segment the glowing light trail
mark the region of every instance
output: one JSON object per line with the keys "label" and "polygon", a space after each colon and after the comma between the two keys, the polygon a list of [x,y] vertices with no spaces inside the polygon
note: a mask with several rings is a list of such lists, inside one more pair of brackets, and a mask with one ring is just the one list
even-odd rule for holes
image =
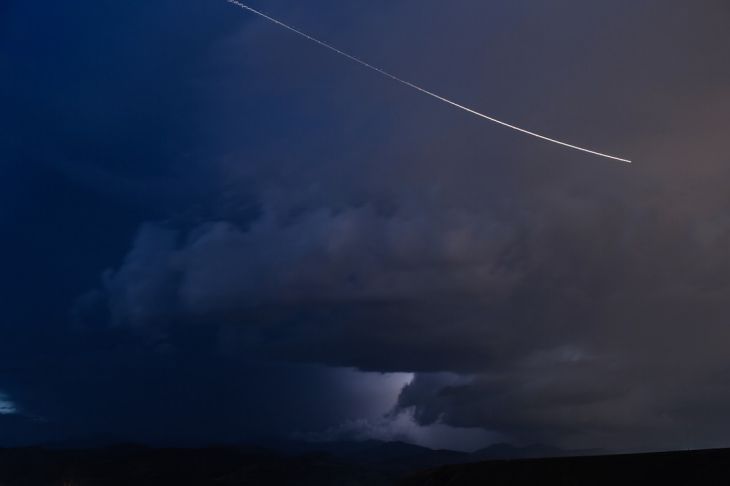
{"label": "glowing light trail", "polygon": [[511,124],[479,112],[455,102],[398,77],[380,68],[366,62],[331,45],[263,13],[244,4],[237,0],[226,0],[227,2],[253,13],[271,22],[315,43],[365,67],[381,74],[393,80],[446,103],[477,116],[527,135],[576,150],[602,157],[631,164],[630,160],[610,155],[571,144],[539,134]]}

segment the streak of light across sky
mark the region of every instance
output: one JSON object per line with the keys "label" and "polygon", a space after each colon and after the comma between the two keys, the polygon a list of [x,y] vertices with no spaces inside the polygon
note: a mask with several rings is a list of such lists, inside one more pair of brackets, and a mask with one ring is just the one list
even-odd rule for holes
{"label": "streak of light across sky", "polygon": [[631,160],[603,153],[555,139],[546,136],[503,121],[482,113],[453,101],[396,76],[382,69],[360,59],[329,44],[299,30],[287,24],[248,6],[236,0],[227,0],[227,2],[253,13],[271,22],[313,42],[367,68],[383,75],[395,81],[441,101],[484,119],[530,136],[566,147],[601,157],[631,164]]}

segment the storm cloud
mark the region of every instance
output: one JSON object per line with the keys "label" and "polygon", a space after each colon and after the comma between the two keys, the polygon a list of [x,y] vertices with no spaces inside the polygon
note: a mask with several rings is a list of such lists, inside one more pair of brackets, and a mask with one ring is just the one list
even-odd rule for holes
{"label": "storm cloud", "polygon": [[[42,159],[51,172],[112,205],[123,225],[94,214],[85,220],[115,228],[113,250],[98,253],[64,301],[70,322],[54,329],[81,354],[66,361],[73,370],[95,362],[117,378],[105,389],[111,398],[141,392],[134,415],[111,404],[97,421],[144,424],[164,416],[173,397],[189,405],[163,422],[169,426],[215,412],[206,427],[221,436],[266,434],[251,423],[277,433],[375,430],[370,436],[387,436],[383,429],[407,416],[420,426],[483,430],[485,439],[624,449],[728,445],[723,413],[730,404],[727,316],[730,310],[730,222],[728,118],[730,99],[728,8],[725,2],[623,1],[588,5],[579,1],[456,2],[446,11],[438,1],[377,2],[372,8],[322,0],[306,8],[282,0],[266,4],[266,10],[433,90],[547,134],[630,156],[636,163],[628,167],[565,151],[482,123],[386,81],[223,4],[181,47],[172,27],[159,57],[171,58],[172,76],[161,75],[151,60],[139,85],[146,99],[159,100],[121,118],[76,109],[70,126],[85,129],[78,138],[63,132],[37,149],[18,136],[22,154]],[[81,411],[101,401],[91,389],[101,375],[60,371],[53,388],[35,378],[33,389],[11,380],[0,387],[22,406],[67,424],[80,423]],[[354,405],[342,371],[416,374],[397,394],[391,390],[367,411]],[[41,402],[67,386],[77,394],[63,413],[42,409]],[[286,409],[284,396],[311,396],[311,412]],[[186,3],[176,25],[188,25],[201,7]],[[116,107],[140,100],[140,94],[127,85]],[[151,19],[165,18],[166,7],[137,7]],[[133,24],[124,27],[157,38],[160,29]],[[282,407],[280,423],[265,416],[273,402]],[[73,145],[90,138],[102,142],[94,150]],[[329,408],[317,408],[333,396],[345,397]],[[85,218],[75,206],[64,218]],[[95,96],[107,100],[110,94],[96,87]],[[85,118],[109,122],[102,129]],[[109,91],[123,83],[101,83]],[[142,52],[122,45],[120,53]]]}

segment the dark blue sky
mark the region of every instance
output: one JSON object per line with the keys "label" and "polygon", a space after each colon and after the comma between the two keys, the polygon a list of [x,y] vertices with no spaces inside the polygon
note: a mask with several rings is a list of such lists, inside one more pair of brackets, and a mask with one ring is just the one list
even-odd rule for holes
{"label": "dark blue sky", "polygon": [[545,144],[479,120],[398,85],[221,1],[82,2],[10,2],[0,5],[0,259],[0,445],[99,436],[183,444],[219,441],[253,441],[264,437],[401,438],[430,445],[470,448],[498,440],[619,449],[729,445],[730,427],[723,414],[730,402],[726,348],[730,282],[727,114],[730,110],[729,9],[724,1],[508,1],[491,2],[278,0],[251,4],[394,73],[469,106],[545,134],[636,160],[630,167]]}

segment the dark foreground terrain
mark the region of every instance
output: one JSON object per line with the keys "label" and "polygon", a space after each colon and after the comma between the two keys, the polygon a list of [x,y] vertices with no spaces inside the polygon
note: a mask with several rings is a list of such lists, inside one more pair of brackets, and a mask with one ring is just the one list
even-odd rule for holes
{"label": "dark foreground terrain", "polygon": [[401,486],[420,486],[443,485],[455,486],[488,485],[554,485],[567,486],[668,485],[687,486],[730,485],[730,449],[691,451],[622,455],[611,455],[588,457],[507,460],[445,466],[428,471],[419,472],[402,481]]}
{"label": "dark foreground terrain", "polygon": [[321,443],[291,442],[270,444],[267,448],[227,447],[196,449],[157,448],[132,445],[97,447],[64,444],[48,447],[0,449],[0,486],[45,486],[66,485],[70,486],[123,485],[145,486],[266,485],[340,485],[349,486],[398,484],[402,479],[420,471],[445,465],[498,459],[555,456],[577,453],[539,445],[521,447],[499,444],[471,453],[430,449],[400,442],[361,441]]}
{"label": "dark foreground terrain", "polygon": [[615,485],[630,484],[653,485],[730,485],[730,450],[718,450],[610,456],[558,457],[547,459],[525,459],[539,454],[564,455],[564,451],[536,446],[521,449],[499,444],[472,454],[449,451],[437,451],[397,442],[370,442],[309,445],[298,444],[262,449],[231,447],[196,449],[151,448],[138,446],[119,446],[90,449],[38,448],[0,449],[0,486],[118,486],[294,485],[339,486],[382,485],[424,486],[429,485]]}

